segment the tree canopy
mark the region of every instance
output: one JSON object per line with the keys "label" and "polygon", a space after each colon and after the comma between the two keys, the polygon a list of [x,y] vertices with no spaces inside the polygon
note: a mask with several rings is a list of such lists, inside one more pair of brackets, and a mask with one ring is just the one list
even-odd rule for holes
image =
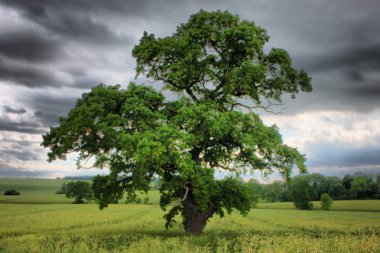
{"label": "tree canopy", "polygon": [[[185,230],[193,235],[201,233],[208,219],[216,213],[222,216],[235,208],[245,215],[250,210],[251,199],[242,183],[232,176],[260,170],[265,177],[277,169],[286,179],[290,176],[292,169],[296,167],[305,172],[304,157],[296,149],[283,144],[281,137],[276,126],[265,126],[259,116],[252,111],[256,108],[268,109],[272,104],[281,102],[282,95],[288,93],[293,97],[300,91],[311,91],[310,77],[303,71],[292,68],[291,59],[285,50],[273,48],[267,54],[263,48],[269,37],[265,30],[228,12],[217,11],[213,12],[200,11],[190,17],[188,22],[179,26],[173,35],[163,38],[156,38],[154,34],[145,33],[132,52],[137,62],[136,73],[164,84],[164,88],[177,94],[178,99],[169,102],[161,92],[149,86],[132,83],[124,90],[120,85],[108,86],[101,84],[84,94],[67,116],[61,118],[58,126],[50,128],[49,132],[43,136],[43,146],[51,148],[48,154],[49,161],[66,158],[69,152],[78,152],[78,168],[84,165],[91,157],[95,157],[94,167],[109,167],[109,175],[95,177],[93,181],[94,194],[102,209],[125,194],[133,200],[136,190],[148,191],[151,180],[157,176],[162,177],[160,206],[165,210],[170,208],[166,215],[167,227],[171,226],[175,216],[181,213]],[[216,180],[214,174],[217,169],[232,175],[222,180]]]}
{"label": "tree canopy", "polygon": [[75,198],[74,203],[76,204],[80,204],[84,203],[84,199],[88,200],[92,199],[92,191],[90,183],[86,181],[71,181],[73,182],[69,182],[66,186],[65,196],[68,198]]}

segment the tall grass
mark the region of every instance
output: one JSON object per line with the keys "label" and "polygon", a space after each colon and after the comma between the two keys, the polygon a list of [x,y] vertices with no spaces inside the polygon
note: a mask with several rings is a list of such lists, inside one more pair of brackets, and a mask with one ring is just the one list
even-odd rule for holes
{"label": "tall grass", "polygon": [[[302,211],[294,209],[293,203],[261,203],[244,218],[236,213],[222,219],[216,216],[209,221],[202,236],[189,236],[184,233],[180,220],[171,230],[164,230],[164,213],[158,205],[159,195],[157,191],[149,192],[149,205],[115,204],[101,211],[95,203],[80,205],[71,204],[64,196],[50,193],[60,187],[61,182],[54,184],[42,180],[41,189],[35,188],[22,196],[0,196],[0,252],[108,252],[270,252],[380,252],[380,201],[335,201],[332,206],[335,211]],[[38,182],[19,181],[29,184]]]}
{"label": "tall grass", "polygon": [[288,210],[284,209],[254,209],[245,217],[235,214],[223,218],[213,217],[207,226],[204,235],[197,237],[189,236],[184,233],[180,221],[172,230],[166,231],[164,227],[163,213],[157,205],[112,205],[107,209],[100,211],[96,204],[77,205],[67,204],[36,205],[31,204],[8,204],[0,206],[0,252],[144,252],[376,252],[380,247],[380,212],[361,212],[337,211],[333,212]]}

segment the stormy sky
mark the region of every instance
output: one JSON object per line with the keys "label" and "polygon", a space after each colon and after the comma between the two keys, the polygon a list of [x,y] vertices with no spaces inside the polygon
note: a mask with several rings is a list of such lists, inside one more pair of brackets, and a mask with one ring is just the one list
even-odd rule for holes
{"label": "stormy sky", "polygon": [[292,57],[295,67],[305,69],[311,77],[314,89],[312,93],[298,94],[295,100],[284,97],[285,106],[281,115],[261,112],[266,123],[278,125],[286,143],[297,148],[306,155],[309,171],[340,176],[358,171],[369,173],[380,173],[380,31],[380,3],[376,0],[339,0],[333,1],[323,0],[313,1],[296,0],[282,1],[278,0],[194,1],[169,0],[81,1],[57,1],[1,0],[0,8],[0,176],[35,177],[51,177],[100,173],[96,170],[76,170],[73,158],[48,164],[45,159],[47,151],[40,147],[41,135],[58,122],[58,117],[67,113],[80,95],[99,83],[128,85],[135,77],[135,61],[130,52],[145,30],[160,37],[171,35],[179,24],[187,21],[190,15],[200,10],[227,10],[266,29],[271,38],[266,48],[277,47],[286,49]]}

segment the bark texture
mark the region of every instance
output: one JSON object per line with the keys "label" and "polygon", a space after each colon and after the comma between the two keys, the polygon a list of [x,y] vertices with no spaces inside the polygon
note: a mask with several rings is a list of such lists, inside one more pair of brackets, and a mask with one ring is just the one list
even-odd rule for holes
{"label": "bark texture", "polygon": [[194,200],[193,196],[190,191],[187,197],[183,202],[183,218],[184,218],[183,222],[185,230],[188,234],[195,235],[200,235],[203,231],[207,223],[207,220],[214,214],[215,210],[211,205],[208,208],[206,212],[202,212],[197,209]]}

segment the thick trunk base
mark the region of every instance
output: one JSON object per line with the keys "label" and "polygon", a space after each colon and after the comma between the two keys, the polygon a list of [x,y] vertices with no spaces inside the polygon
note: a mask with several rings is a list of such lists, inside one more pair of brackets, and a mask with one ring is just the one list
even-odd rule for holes
{"label": "thick trunk base", "polygon": [[200,213],[196,214],[195,213],[191,213],[191,214],[184,215],[184,226],[185,230],[188,234],[195,235],[201,235],[206,225],[207,218],[205,214]]}
{"label": "thick trunk base", "polygon": [[193,235],[201,235],[207,223],[208,218],[209,218],[213,215],[214,211],[214,209],[210,207],[206,212],[200,212],[196,207],[193,202],[191,197],[184,201],[183,206],[184,207],[183,212],[183,216],[184,220],[183,222],[185,230],[188,234]]}

